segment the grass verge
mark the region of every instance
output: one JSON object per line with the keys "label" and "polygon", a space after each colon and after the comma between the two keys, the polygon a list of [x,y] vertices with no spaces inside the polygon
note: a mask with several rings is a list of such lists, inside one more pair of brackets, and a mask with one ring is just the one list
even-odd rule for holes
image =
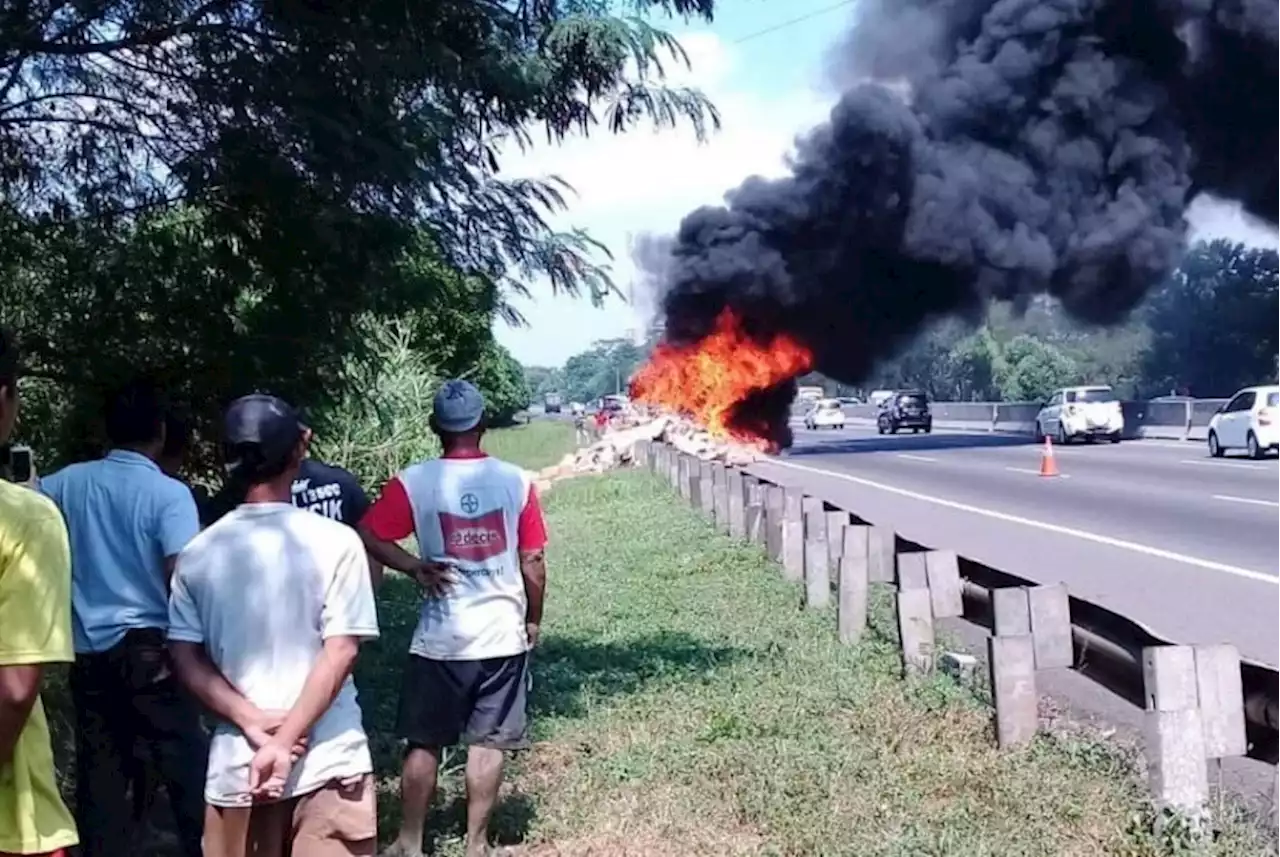
{"label": "grass verge", "polygon": [[489,454],[535,471],[556,463],[575,448],[574,430],[570,422],[559,420],[534,420],[524,425],[492,430],[485,435],[484,445]]}
{"label": "grass verge", "polygon": [[[857,647],[839,645],[831,616],[804,612],[797,589],[784,583],[759,551],[717,535],[648,474],[624,473],[561,482],[548,499],[551,589],[542,645],[535,654],[533,709],[536,745],[512,765],[494,829],[515,854],[532,856],[841,855],[1008,857],[1013,855],[1150,857],[1181,852],[1181,842],[1152,838],[1143,789],[1129,757],[1086,735],[1045,736],[1015,753],[993,750],[988,712],[971,694],[942,677],[904,684],[885,603],[879,604],[873,632]],[[382,780],[383,835],[394,834],[397,747],[391,738],[399,669],[416,614],[416,594],[404,580],[392,580],[384,590],[380,615],[385,637],[361,657],[359,680]],[[456,757],[431,822],[432,847],[441,855],[458,855],[464,810]],[[1207,853],[1226,856],[1272,853],[1255,827],[1230,819]]]}

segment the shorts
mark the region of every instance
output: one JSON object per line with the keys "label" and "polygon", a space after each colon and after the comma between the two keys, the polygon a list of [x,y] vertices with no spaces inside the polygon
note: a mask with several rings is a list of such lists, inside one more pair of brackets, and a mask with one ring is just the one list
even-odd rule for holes
{"label": "shorts", "polygon": [[234,808],[206,806],[203,857],[364,857],[373,857],[376,852],[377,823],[376,788],[373,775],[368,774],[349,783],[334,781],[317,790],[295,798]]}
{"label": "shorts", "polygon": [[437,660],[410,654],[403,674],[397,724],[398,735],[411,746],[439,748],[461,743],[507,750],[525,749],[528,745],[526,708],[530,681],[527,652],[514,656],[477,660]]}

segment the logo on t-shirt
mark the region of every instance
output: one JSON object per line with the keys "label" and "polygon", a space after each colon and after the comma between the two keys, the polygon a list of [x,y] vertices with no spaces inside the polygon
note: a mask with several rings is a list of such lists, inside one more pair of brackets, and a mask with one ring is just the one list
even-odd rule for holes
{"label": "logo on t-shirt", "polygon": [[446,555],[452,558],[472,562],[482,562],[502,555],[508,550],[505,516],[501,508],[476,516],[461,516],[442,511],[438,512],[441,531]]}

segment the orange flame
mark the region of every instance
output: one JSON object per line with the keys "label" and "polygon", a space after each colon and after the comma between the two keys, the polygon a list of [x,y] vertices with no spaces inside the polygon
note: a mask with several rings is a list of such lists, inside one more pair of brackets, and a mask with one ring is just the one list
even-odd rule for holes
{"label": "orange flame", "polygon": [[648,362],[635,374],[631,382],[631,397],[637,401],[679,412],[691,418],[712,434],[767,448],[773,444],[757,428],[734,421],[733,408],[753,393],[765,390],[811,370],[813,361],[810,349],[786,334],[776,335],[768,344],[761,344],[746,334],[737,315],[726,307],[717,318],[713,331],[694,345],[679,345],[663,342],[656,347]]}

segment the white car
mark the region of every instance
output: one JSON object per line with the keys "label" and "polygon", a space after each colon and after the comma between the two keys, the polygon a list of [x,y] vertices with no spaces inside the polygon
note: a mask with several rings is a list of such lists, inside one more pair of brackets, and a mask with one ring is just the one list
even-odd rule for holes
{"label": "white car", "polygon": [[1051,435],[1059,444],[1066,444],[1080,436],[1091,440],[1104,436],[1113,443],[1119,443],[1124,429],[1124,420],[1119,400],[1110,386],[1101,385],[1066,388],[1056,391],[1042,406],[1036,417],[1035,433],[1038,440]]}
{"label": "white car", "polygon": [[816,430],[820,428],[844,429],[845,425],[845,416],[837,399],[821,399],[813,405],[804,418],[805,427],[811,430]]}
{"label": "white car", "polygon": [[1277,419],[1280,415],[1280,386],[1260,386],[1241,389],[1210,420],[1208,432],[1208,446],[1211,456],[1220,457],[1229,449],[1245,449],[1250,458],[1261,458],[1269,450],[1276,450],[1280,442],[1280,429],[1277,425]]}

